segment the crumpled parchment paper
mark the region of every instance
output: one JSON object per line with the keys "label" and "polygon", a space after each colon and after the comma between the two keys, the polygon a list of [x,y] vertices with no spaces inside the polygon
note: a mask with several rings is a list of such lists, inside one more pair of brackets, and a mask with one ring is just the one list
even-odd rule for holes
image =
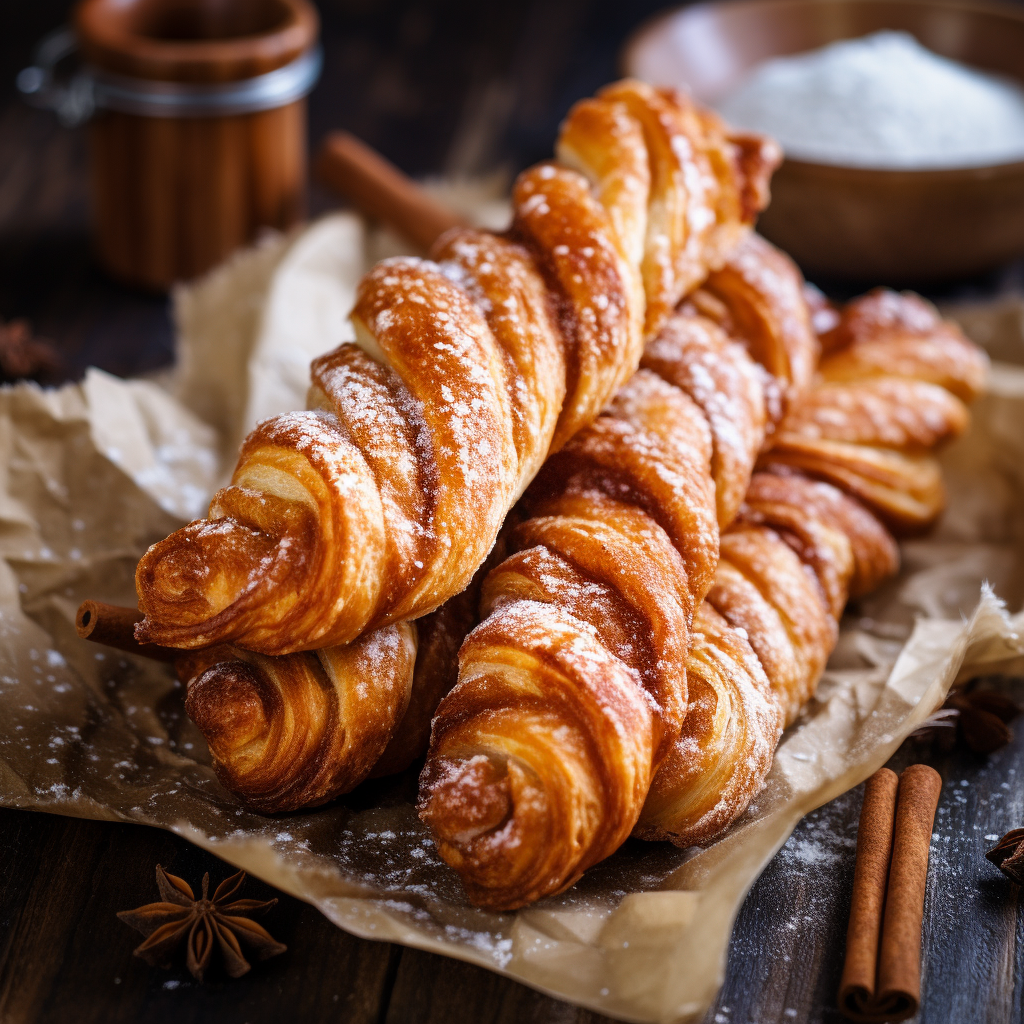
{"label": "crumpled parchment paper", "polygon": [[[816,701],[783,739],[767,787],[725,838],[704,851],[631,841],[568,892],[516,913],[494,914],[470,907],[414,814],[415,772],[369,784],[325,809],[270,818],[250,813],[216,781],[203,739],[183,713],[181,689],[166,667],[78,640],[73,623],[77,604],[87,597],[134,605],[133,568],[146,546],[204,510],[210,493],[230,473],[238,441],[259,417],[303,405],[309,358],[350,336],[346,316],[356,281],[375,251],[360,220],[340,213],[291,237],[269,237],[176,295],[181,357],[166,387],[90,371],[82,383],[47,392],[26,384],[0,391],[0,804],[76,816],[138,822],[168,828],[318,908],[337,925],[361,936],[403,943],[481,964],[557,996],[630,1021],[679,1021],[702,1015],[721,983],[732,923],[749,887],[804,814],[867,778],[939,703],[955,680],[993,671],[1024,674],[1024,616],[1009,617],[996,593],[1014,609],[1024,601],[1024,367],[997,364],[989,393],[974,405],[972,430],[945,453],[950,509],[934,535],[904,545],[902,575],[851,610]],[[1024,361],[1024,306],[963,310],[969,330],[1001,357]]]}

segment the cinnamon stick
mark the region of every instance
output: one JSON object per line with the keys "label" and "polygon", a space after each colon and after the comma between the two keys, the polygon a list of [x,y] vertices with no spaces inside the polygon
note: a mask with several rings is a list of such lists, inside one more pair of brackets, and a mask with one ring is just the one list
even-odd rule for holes
{"label": "cinnamon stick", "polygon": [[932,768],[920,764],[908,767],[900,777],[894,834],[893,850],[879,958],[876,1001],[879,1006],[894,1008],[888,1015],[889,1020],[905,1019],[917,1013],[920,995],[920,961],[921,931],[931,835],[942,783],[939,774]]}
{"label": "cinnamon stick", "polygon": [[898,775],[883,767],[867,780],[859,824],[851,910],[847,935],[846,958],[840,988],[840,1007],[846,1015],[858,1019],[872,999],[876,985],[876,973],[892,844],[898,782]]}
{"label": "cinnamon stick", "polygon": [[361,212],[388,225],[426,252],[437,238],[450,228],[465,225],[464,221],[434,199],[424,190],[373,149],[346,131],[328,134],[316,160],[316,174],[321,181],[353,203]]}
{"label": "cinnamon stick", "polygon": [[868,780],[859,828],[852,907],[847,939],[847,956],[840,987],[839,1008],[851,1020],[867,1022],[902,1021],[916,1014],[919,1006],[921,930],[931,833],[941,787],[941,776],[927,765],[912,765],[903,772],[897,785],[895,773],[883,768]]}
{"label": "cinnamon stick", "polygon": [[90,599],[81,604],[76,615],[76,630],[81,638],[132,653],[158,660],[173,661],[182,655],[182,651],[153,644],[141,644],[135,639],[134,625],[144,617],[138,609],[113,605]]}

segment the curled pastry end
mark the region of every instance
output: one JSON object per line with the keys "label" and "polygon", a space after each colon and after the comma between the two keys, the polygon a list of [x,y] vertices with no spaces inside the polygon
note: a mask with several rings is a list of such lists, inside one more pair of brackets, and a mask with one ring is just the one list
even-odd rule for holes
{"label": "curled pastry end", "polygon": [[232,484],[213,496],[208,519],[195,521],[149,549],[139,564],[136,576],[139,605],[145,616],[136,633],[138,640],[191,650],[230,640],[261,654],[282,655],[348,643],[364,632],[380,609],[385,529],[380,493],[365,460],[345,438],[334,417],[317,410],[274,417],[259,424],[244,442]]}
{"label": "curled pastry end", "polygon": [[274,791],[279,788],[275,776],[276,761],[266,756],[273,737],[275,720],[280,714],[278,694],[257,667],[237,658],[226,658],[214,663],[189,681],[185,705],[187,713],[203,734],[209,747],[218,775],[225,786],[255,808],[271,811],[280,809],[274,798]]}
{"label": "curled pastry end", "polygon": [[438,841],[456,848],[468,844],[501,827],[510,815],[512,804],[506,769],[484,754],[479,754],[462,761],[443,761],[435,767],[432,780],[424,786],[425,797],[420,808],[421,818],[433,828]]}
{"label": "curled pastry end", "polygon": [[177,669],[187,686],[186,711],[206,738],[220,782],[258,812],[275,813],[323,804],[347,792],[367,778],[408,707],[416,652],[416,634],[413,625],[405,623],[372,631],[351,644],[271,658],[225,644],[180,658]]}
{"label": "curled pastry end", "polygon": [[257,671],[245,662],[235,660],[216,663],[189,684],[186,702],[187,713],[204,735],[214,757],[222,764],[231,765],[248,749],[258,755],[259,749],[266,740],[273,711],[267,705],[272,702],[273,691],[263,686]]}
{"label": "curled pastry end", "polygon": [[420,789],[419,815],[432,828],[441,857],[460,874],[469,899],[476,905],[509,911],[571,886],[589,866],[606,857],[624,841],[639,814],[650,781],[654,751],[660,732],[650,698],[624,663],[600,644],[595,631],[556,606],[520,600],[498,611],[469,635],[460,653],[461,680],[439,705]]}
{"label": "curled pastry end", "polygon": [[[491,909],[512,911],[576,881],[583,868],[565,877],[574,865],[564,863],[572,848],[551,816],[555,809],[545,789],[555,780],[541,780],[530,768],[515,761],[502,759],[494,752],[462,758],[443,758],[429,763],[421,783],[420,816],[433,832],[441,857],[459,873],[471,903]],[[558,841],[545,842],[550,835],[559,835]]]}
{"label": "curled pastry end", "polygon": [[743,221],[751,225],[755,222],[758,214],[767,207],[770,201],[770,179],[783,161],[782,147],[770,137],[752,132],[743,132],[729,129],[728,140],[735,148],[735,157],[739,172]]}
{"label": "curled pastry end", "polygon": [[[138,565],[136,579],[140,608],[146,616],[136,627],[136,636],[139,641],[183,648],[195,648],[235,638],[243,628],[245,604],[251,604],[273,586],[287,562],[284,555],[294,558],[288,536],[264,533],[230,517],[210,520],[197,520],[149,548]],[[279,570],[266,572],[268,565]]]}

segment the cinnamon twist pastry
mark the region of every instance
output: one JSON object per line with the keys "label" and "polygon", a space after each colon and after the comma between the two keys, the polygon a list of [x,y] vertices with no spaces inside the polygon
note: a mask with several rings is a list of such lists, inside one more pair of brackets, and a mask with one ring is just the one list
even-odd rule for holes
{"label": "cinnamon twist pastry", "polygon": [[[713,274],[705,293],[677,314],[645,354],[641,369],[597,421],[552,458],[516,510],[523,517],[506,538],[513,553],[484,580],[481,608],[485,620],[468,637],[460,653],[459,682],[438,707],[421,785],[420,813],[433,830],[441,856],[458,871],[473,903],[508,910],[570,886],[586,868],[615,851],[636,825],[655,771],[673,749],[688,714],[686,672],[695,615],[712,584],[718,558],[719,528],[734,516],[774,413],[802,378],[809,377],[817,349],[797,269],[764,241],[748,240],[721,275],[734,277],[730,287]],[[714,674],[714,635],[727,637],[731,657],[744,646],[734,630],[705,614],[699,656],[707,673]],[[748,646],[744,655],[768,702],[766,677]],[[752,361],[749,346],[775,371]],[[773,705],[764,712],[775,726],[779,717]],[[696,309],[713,311],[717,323]],[[738,332],[731,340],[722,325]]]}
{"label": "cinnamon twist pastry", "polygon": [[407,622],[385,627],[346,645],[277,658],[256,654],[231,645],[219,645],[184,655],[175,666],[187,686],[185,709],[206,738],[219,779],[255,809],[270,813],[318,805],[349,791],[366,778],[383,756],[399,722],[409,705],[417,654],[415,627]]}
{"label": "cinnamon twist pastry", "polygon": [[457,679],[459,646],[475,623],[484,566],[467,589],[421,620],[384,626],[346,645],[281,656],[259,655],[229,644],[183,653],[174,664],[186,691],[185,710],[206,738],[219,780],[252,808],[269,814],[320,805],[349,792],[368,777],[379,777],[403,771],[428,748],[432,712]]}
{"label": "cinnamon twist pastry", "polygon": [[[433,710],[457,679],[457,649],[476,622],[482,569],[468,589],[413,625],[419,640],[410,699],[409,682],[412,671],[406,645],[377,644],[379,658],[364,679],[362,661],[331,649],[277,657],[248,654],[226,644],[179,661],[179,673],[188,687],[187,710],[207,737],[218,774],[227,787],[264,812],[319,804],[350,790],[369,773],[378,776],[403,769],[426,750]],[[764,377],[743,349],[717,325],[687,306],[684,315],[675,316],[645,351],[644,364],[651,371],[618,401],[624,416],[634,416],[636,402],[651,402],[652,429],[683,450],[683,460],[694,457],[683,427],[677,439],[659,402],[678,403],[702,446],[707,432],[693,404],[695,399],[711,431],[710,459],[720,517],[725,522],[734,516],[769,421],[762,395]],[[796,294],[793,267],[760,238],[749,238],[720,273],[734,275],[733,262],[770,267],[788,287],[778,287],[780,308]],[[389,744],[374,765],[344,745],[346,731],[366,729],[366,722],[350,723],[348,691],[361,687],[368,703],[361,711],[373,724],[372,749],[379,753],[382,741]],[[606,456],[615,463],[616,432],[628,429],[622,416],[618,425],[602,422],[589,444],[611,444]],[[677,541],[686,536],[692,524],[684,518],[674,530]],[[668,653],[681,665],[686,652],[680,648]],[[704,467],[693,474],[703,482],[707,474]],[[663,487],[658,500],[670,501]],[[747,272],[768,280],[761,270]],[[673,699],[670,686],[662,699]],[[755,323],[754,309],[745,318]],[[751,262],[748,252],[760,254]]]}
{"label": "cinnamon twist pastry", "polygon": [[440,239],[429,260],[395,259],[379,264],[361,283],[352,317],[357,339],[314,361],[309,409],[263,421],[245,440],[231,485],[214,496],[209,515],[151,547],[138,566],[139,640],[188,649],[229,641],[268,655],[344,645],[365,631],[425,614],[465,587],[491,547],[505,515],[549,454],[592,420],[637,366],[645,340],[657,334],[673,307],[735,246],[767,199],[767,178],[779,159],[777,147],[760,137],[729,135],[713,114],[696,109],[686,97],[624,81],[573,107],[559,135],[558,158],[520,174],[513,192],[514,225],[505,236],[458,229]]}
{"label": "cinnamon twist pastry", "polygon": [[[778,469],[755,475],[746,494],[741,521],[722,538],[723,555],[709,599],[696,615],[686,671],[689,694],[682,732],[655,777],[637,831],[647,838],[670,838],[682,845],[706,842],[735,819],[764,781],[780,731],[808,699],[834,641],[836,621],[848,597],[868,592],[896,568],[897,554],[891,536],[862,504],[833,487]],[[259,809],[272,812],[321,803],[354,788],[368,773],[377,776],[404,769],[426,749],[433,710],[457,679],[456,650],[474,624],[483,569],[468,590],[413,626],[420,636],[410,705],[406,706],[411,670],[408,645],[381,644],[370,677],[357,657],[344,661],[330,654],[264,658],[221,647],[178,669],[189,686],[187,708],[207,736],[221,780]],[[768,424],[756,367],[719,327],[694,312],[694,303],[709,304],[699,293],[646,349],[643,364],[699,400],[714,439],[711,460],[720,523],[730,523],[740,505],[737,480],[749,479],[753,457]],[[938,354],[923,333],[916,345],[923,375],[944,351],[943,382],[967,399],[981,383],[985,361],[930,313]],[[646,627],[622,605],[596,612],[606,632],[614,621],[625,621],[614,650],[625,650]],[[876,302],[894,303],[889,292],[848,305],[838,326],[830,319],[826,340],[865,316]],[[752,238],[734,260],[750,265],[750,250],[782,271],[787,266],[762,240]],[[353,728],[369,733],[369,757],[331,738]],[[360,707],[346,701],[345,690],[367,683],[375,701]],[[547,571],[543,548],[522,552],[534,571]],[[303,684],[275,688],[260,673],[308,680]],[[884,408],[877,423],[882,439],[893,433]],[[898,423],[906,412],[898,402],[888,408],[888,419]],[[337,703],[326,730],[321,707],[332,698]],[[257,721],[240,711],[252,700],[258,701]],[[777,288],[780,311],[796,293]],[[792,408],[786,427],[804,417],[802,408]],[[589,602],[598,595],[592,581],[583,580]],[[516,586],[515,560],[504,568]],[[322,660],[333,667],[324,686]],[[962,419],[953,415],[947,426],[956,431]],[[500,575],[488,587],[501,595]],[[349,723],[347,711],[367,720]],[[298,746],[307,733],[317,739]],[[780,346],[793,344],[780,334]]]}
{"label": "cinnamon twist pastry", "polygon": [[938,463],[928,452],[942,441],[963,431],[969,416],[963,403],[981,391],[987,364],[979,350],[967,343],[954,325],[941,322],[931,307],[918,297],[877,290],[851,304],[833,328],[821,336],[826,355],[820,364],[820,382],[786,421],[763,464],[791,468],[833,483],[861,499],[898,533],[918,532],[934,521],[944,505],[944,495]]}
{"label": "cinnamon twist pastry", "polygon": [[850,304],[823,335],[824,357],[816,385],[792,408],[761,463],[768,470],[754,475],[738,521],[723,535],[717,577],[702,611],[688,668],[691,704],[679,738],[654,778],[636,833],[646,839],[668,839],[681,846],[708,843],[737,818],[764,784],[782,728],[791,723],[812,694],[838,635],[838,622],[848,598],[868,592],[898,568],[898,549],[886,526],[915,531],[933,521],[943,506],[939,468],[929,450],[965,429],[968,414],[963,404],[982,389],[986,357],[917,297],[878,290]]}

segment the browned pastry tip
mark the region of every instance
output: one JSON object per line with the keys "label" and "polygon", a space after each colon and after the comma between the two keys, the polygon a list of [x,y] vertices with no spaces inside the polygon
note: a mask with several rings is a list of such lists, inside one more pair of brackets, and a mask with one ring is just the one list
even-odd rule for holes
{"label": "browned pastry tip", "polygon": [[900,293],[880,287],[847,304],[840,310],[837,323],[821,336],[825,354],[821,368],[822,377],[833,380],[860,379],[872,376],[894,376],[937,384],[965,402],[971,401],[982,392],[988,369],[988,358],[983,350],[970,342],[953,322],[943,319],[932,305],[913,293]]}
{"label": "browned pastry tip", "polygon": [[[781,165],[783,158],[781,146],[768,136],[729,128],[728,139],[733,149],[733,158],[741,171],[740,179],[742,183],[740,194],[743,218],[752,222],[770,203],[769,185],[771,173]],[[704,113],[716,116],[710,110]]]}
{"label": "browned pastry tip", "polygon": [[826,353],[819,366],[819,378],[782,423],[760,464],[766,468],[787,469],[829,482],[858,499],[897,534],[915,534],[929,527],[946,503],[940,471],[931,450],[965,430],[969,418],[963,402],[979,394],[987,369],[987,357],[951,323],[941,319],[935,309],[916,296],[879,289],[838,310],[838,320],[823,336]]}
{"label": "browned pastry tip", "polygon": [[[593,631],[554,605],[543,605],[543,617],[527,616],[514,604],[495,613],[466,640],[461,656],[464,667],[457,688],[445,699],[452,712],[435,719],[430,756],[421,781],[420,815],[432,828],[440,854],[459,871],[471,902],[496,909],[514,909],[572,884],[588,866],[613,852],[629,834],[631,805],[641,802],[649,784],[649,768],[659,732],[651,703],[622,662],[609,653]],[[583,778],[589,784],[567,793],[567,782]],[[607,772],[615,772],[616,787],[601,786]],[[518,639],[514,647],[503,640],[510,633]],[[611,727],[594,728],[610,715]]]}
{"label": "browned pastry tip", "polygon": [[416,652],[415,626],[403,624],[378,630],[346,646],[279,657],[260,656],[226,644],[182,655],[178,663],[179,674],[187,686],[185,708],[207,740],[217,773],[226,787],[255,809],[271,814],[325,803],[351,790],[366,778],[387,747],[409,703]]}

